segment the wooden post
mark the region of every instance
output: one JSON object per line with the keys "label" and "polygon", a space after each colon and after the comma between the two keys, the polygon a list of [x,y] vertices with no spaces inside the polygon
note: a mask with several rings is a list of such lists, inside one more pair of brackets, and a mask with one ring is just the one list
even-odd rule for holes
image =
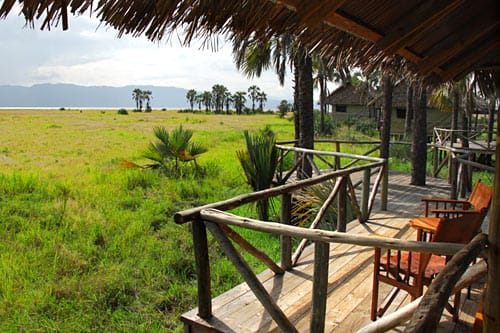
{"label": "wooden post", "polygon": [[385,165],[383,167],[383,171],[381,188],[380,209],[383,211],[387,210],[388,187],[389,179],[389,171],[388,160]]}
{"label": "wooden post", "polygon": [[233,264],[250,288],[254,294],[269,314],[276,322],[282,332],[298,332],[277,304],[275,300],[271,297],[246,262],[233,246],[233,245],[221,229],[217,223],[205,222],[207,227],[212,233],[228,258]]}
{"label": "wooden post", "polygon": [[436,176],[436,171],[438,168],[439,163],[438,156],[438,151],[436,139],[436,133],[434,129],[433,134],[433,140],[432,144],[433,144],[432,152],[433,170],[433,174],[435,178]]}
{"label": "wooden post", "polygon": [[[488,286],[485,297],[484,308],[484,332],[500,332],[500,242],[500,165],[498,162],[500,158],[500,137],[497,132],[496,141],[497,148],[496,151],[496,167],[494,185],[494,193],[489,227],[488,248],[488,275],[487,282]],[[497,117],[497,129],[500,128],[500,117]]]}
{"label": "wooden post", "polygon": [[211,283],[209,262],[207,237],[205,225],[199,219],[192,222],[192,229],[194,252],[195,257],[197,278],[198,294],[198,307],[199,311],[198,314],[201,318],[208,319],[212,317],[211,288]]}
{"label": "wooden post", "polygon": [[329,261],[329,243],[319,242],[315,242],[314,273],[313,284],[312,307],[312,312],[310,326],[310,332],[324,332],[325,324],[325,319],[327,296]]}
{"label": "wooden post", "polygon": [[362,204],[361,206],[363,221],[367,221],[369,217],[368,208],[369,195],[371,170],[367,169],[363,171],[362,196]]}
{"label": "wooden post", "polygon": [[342,232],[346,232],[347,216],[347,183],[345,178],[342,177],[338,180],[341,182],[337,198],[338,207],[337,212],[337,231]]}
{"label": "wooden post", "polygon": [[[280,235],[281,262],[281,267],[285,270],[289,270],[292,266],[291,257],[292,249],[291,238],[290,236]],[[290,193],[286,193],[281,195],[281,223],[286,225],[290,225],[291,221],[291,199],[292,197]]]}
{"label": "wooden post", "polygon": [[458,172],[457,167],[458,162],[457,164],[456,156],[454,152],[450,152],[450,166],[449,170],[451,183],[450,195],[450,199],[457,199],[457,176]]}
{"label": "wooden post", "polygon": [[[340,156],[335,156],[334,159],[334,170],[339,170],[341,166]],[[337,153],[340,152],[340,144],[337,140],[337,142],[335,142],[336,146],[336,151]]]}

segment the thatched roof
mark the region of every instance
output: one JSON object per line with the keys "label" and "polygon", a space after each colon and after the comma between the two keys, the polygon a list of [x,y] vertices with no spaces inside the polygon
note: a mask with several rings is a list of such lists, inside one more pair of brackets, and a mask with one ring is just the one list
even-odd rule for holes
{"label": "thatched roof", "polygon": [[[40,19],[43,29],[55,25],[61,21],[64,28],[68,26],[68,13],[79,14],[92,11],[104,23],[117,29],[120,34],[144,35],[151,40],[161,40],[175,29],[180,28],[186,31],[186,44],[194,37],[212,37],[218,34],[231,33],[242,39],[251,37],[265,40],[276,34],[291,33],[311,52],[331,57],[334,63],[345,63],[362,68],[366,72],[381,70],[424,80],[428,83],[436,83],[460,78],[473,70],[480,70],[484,78],[490,79],[489,85],[499,87],[500,44],[497,34],[499,23],[497,0],[483,0],[469,1],[459,0],[437,1],[426,0],[412,1],[378,0],[312,0],[308,1],[294,0],[165,0],[161,1],[129,0],[101,0],[97,2],[90,0],[19,0],[23,13],[30,24]],[[4,17],[12,10],[15,0],[5,0],[0,9],[0,17]]]}
{"label": "thatched roof", "polygon": [[372,96],[366,89],[358,89],[350,83],[345,83],[333,91],[326,99],[326,104],[337,105],[366,105],[367,101],[371,100]]}

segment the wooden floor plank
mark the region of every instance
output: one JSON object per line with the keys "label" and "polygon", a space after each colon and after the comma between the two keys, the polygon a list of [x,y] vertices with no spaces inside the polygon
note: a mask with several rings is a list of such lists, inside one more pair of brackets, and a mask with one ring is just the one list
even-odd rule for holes
{"label": "wooden floor plank", "polygon": [[[348,332],[356,330],[370,322],[369,316],[370,310],[373,266],[372,261],[373,249],[347,244],[331,244],[329,265],[327,311],[325,325],[325,332]],[[378,198],[374,204],[374,210],[369,222],[361,224],[357,220],[348,224],[346,232],[356,234],[373,234],[408,239],[415,239],[415,232],[408,225],[408,218],[423,214],[423,205],[420,200],[423,197],[447,197],[449,187],[445,180],[428,179],[426,187],[410,186],[408,174],[390,172],[389,210],[382,212],[378,210],[379,205]],[[213,311],[214,317],[209,320],[203,320],[196,315],[198,309],[194,309],[181,316],[184,323],[196,323],[189,332],[203,332],[202,327],[209,330],[225,332],[279,332],[278,327],[255,297],[247,285],[244,283],[213,299]],[[299,260],[298,265],[280,277],[268,270],[258,275],[259,279],[273,298],[300,332],[309,332],[314,253],[313,246],[307,246]],[[452,323],[451,316],[444,316],[440,328],[440,332],[462,332],[473,320],[479,291],[476,290],[471,300],[462,297],[464,305],[459,324]],[[392,311],[409,302],[409,297],[401,291],[387,312]],[[387,285],[381,284],[381,296],[390,289]]]}

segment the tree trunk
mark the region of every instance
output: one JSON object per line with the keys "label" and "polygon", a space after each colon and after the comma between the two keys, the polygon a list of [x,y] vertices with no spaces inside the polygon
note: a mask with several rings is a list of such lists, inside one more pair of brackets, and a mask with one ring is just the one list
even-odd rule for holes
{"label": "tree trunk", "polygon": [[300,136],[300,127],[299,104],[299,89],[300,91],[299,82],[299,60],[297,55],[294,60],[294,101],[293,105],[294,119],[294,137],[298,145],[299,142]]}
{"label": "tree trunk", "polygon": [[[499,288],[500,270],[500,183],[500,163],[496,164],[494,192],[489,228],[488,247],[488,272],[487,283],[488,287],[486,293],[484,303],[484,332],[488,333],[499,332],[500,324],[500,292]],[[496,161],[500,161],[500,150],[496,148]],[[497,147],[500,145],[500,137],[497,133],[496,141]],[[500,117],[497,117],[497,129],[500,128]]]}
{"label": "tree trunk", "polygon": [[454,143],[456,142],[456,133],[452,131],[454,131],[458,129],[458,119],[460,107],[460,95],[457,87],[455,85],[453,88],[453,106],[451,124],[452,133],[451,136],[451,142]]}
{"label": "tree trunk", "polygon": [[326,110],[325,106],[326,90],[326,80],[324,76],[321,76],[320,81],[320,133],[323,135],[325,132],[325,118]]}
{"label": "tree trunk", "polygon": [[388,75],[384,75],[382,79],[383,98],[382,117],[381,139],[380,156],[382,158],[389,159],[390,137],[392,105],[392,101],[393,85],[391,79]]}
{"label": "tree trunk", "polygon": [[491,98],[488,113],[488,125],[487,142],[492,142],[493,140],[493,133],[495,118],[495,99]]}
{"label": "tree trunk", "polygon": [[426,112],[427,98],[425,88],[421,86],[414,90],[417,92],[415,100],[416,101],[414,119],[413,141],[411,151],[411,185],[425,186],[426,180],[427,147],[427,121]]}
{"label": "tree trunk", "polygon": [[[298,107],[299,111],[299,131],[300,135],[299,140],[299,146],[303,148],[314,149],[314,139],[313,116],[313,91],[312,68],[312,60],[310,56],[306,54],[305,50],[302,49],[298,51],[299,53],[298,63],[299,71],[298,75],[299,77],[299,103]],[[299,178],[307,178],[312,176],[312,165],[305,159],[299,171],[298,169]]]}
{"label": "tree trunk", "polygon": [[409,83],[407,90],[407,96],[405,124],[404,131],[405,135],[405,139],[410,139],[412,131],[412,123],[414,111],[413,95],[413,85]]}

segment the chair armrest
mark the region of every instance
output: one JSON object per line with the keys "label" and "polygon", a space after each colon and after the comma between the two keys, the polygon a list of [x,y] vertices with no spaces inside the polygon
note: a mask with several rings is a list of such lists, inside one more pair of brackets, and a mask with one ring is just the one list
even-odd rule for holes
{"label": "chair armrest", "polygon": [[476,214],[479,212],[475,210],[457,209],[431,209],[431,212],[437,214],[442,214],[447,215],[454,214],[452,215],[459,214]]}
{"label": "chair armrest", "polygon": [[422,198],[421,201],[426,202],[436,202],[460,204],[469,204],[469,202],[465,200],[446,199],[442,198]]}

